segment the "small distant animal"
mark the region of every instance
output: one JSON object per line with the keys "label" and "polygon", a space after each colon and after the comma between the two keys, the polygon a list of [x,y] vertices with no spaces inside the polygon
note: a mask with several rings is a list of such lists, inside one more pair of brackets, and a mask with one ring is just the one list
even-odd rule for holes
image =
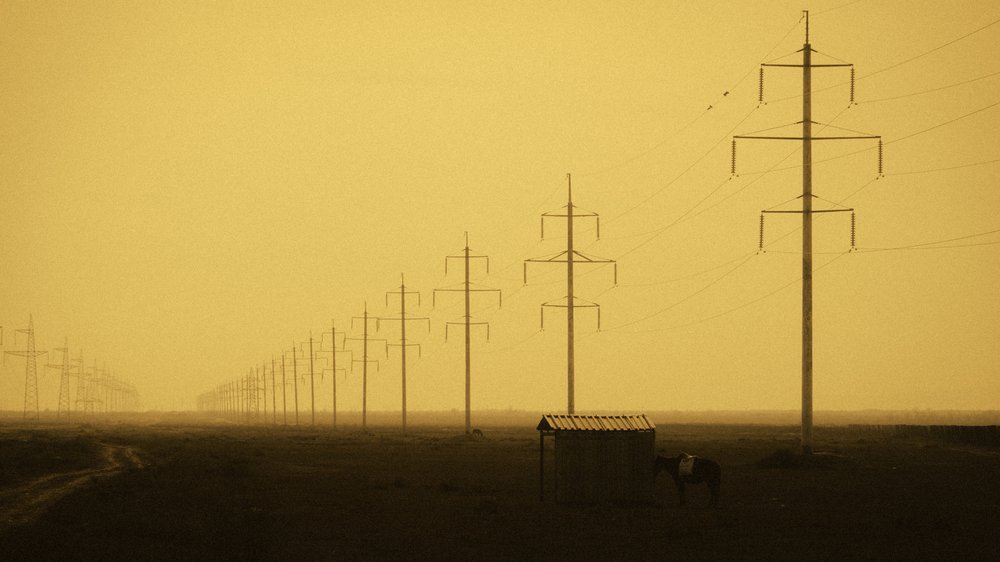
{"label": "small distant animal", "polygon": [[680,505],[684,505],[686,501],[685,496],[685,484],[693,484],[706,483],[710,491],[710,507],[718,507],[721,482],[721,467],[716,461],[682,453],[675,457],[657,456],[654,461],[653,469],[654,479],[661,471],[666,470],[673,478],[678,491]]}
{"label": "small distant animal", "polygon": [[471,433],[472,436],[478,438],[483,438],[484,436],[482,430],[478,428],[474,428]]}

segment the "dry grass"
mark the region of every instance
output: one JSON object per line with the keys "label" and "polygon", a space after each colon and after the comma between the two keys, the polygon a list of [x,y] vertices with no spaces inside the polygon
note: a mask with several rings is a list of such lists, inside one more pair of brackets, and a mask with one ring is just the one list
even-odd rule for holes
{"label": "dry grass", "polygon": [[147,468],[130,471],[67,496],[31,527],[0,527],[0,550],[12,559],[114,559],[421,558],[513,558],[656,559],[669,558],[756,559],[993,557],[995,529],[1000,528],[1000,464],[995,450],[955,449],[934,442],[859,434],[844,428],[817,428],[817,449],[823,453],[807,460],[795,455],[796,432],[788,426],[660,426],[656,448],[665,455],[685,451],[718,460],[723,465],[722,508],[709,510],[707,487],[690,487],[688,507],[676,507],[676,493],[664,475],[657,483],[658,505],[626,507],[603,505],[572,507],[538,502],[538,439],[531,427],[487,427],[484,439],[472,439],[449,429],[425,427],[406,435],[379,429],[375,433],[290,431],[217,426],[56,428],[35,431],[0,429],[1,474],[20,477],[77,467],[101,441],[140,449]]}

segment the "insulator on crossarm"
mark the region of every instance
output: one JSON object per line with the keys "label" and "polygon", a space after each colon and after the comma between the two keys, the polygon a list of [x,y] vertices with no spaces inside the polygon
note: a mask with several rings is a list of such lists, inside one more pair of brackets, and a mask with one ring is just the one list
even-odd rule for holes
{"label": "insulator on crossarm", "polygon": [[854,66],[850,66],[850,105],[856,105],[855,100],[855,70]]}
{"label": "insulator on crossarm", "polygon": [[883,143],[881,138],[879,138],[878,143],[878,177],[884,177],[883,168]]}
{"label": "insulator on crossarm", "polygon": [[731,175],[736,177],[736,140],[733,138],[731,146]]}
{"label": "insulator on crossarm", "polygon": [[763,245],[764,237],[764,213],[762,212],[760,216],[759,227],[759,240],[758,253],[764,253]]}
{"label": "insulator on crossarm", "polygon": [[[763,97],[764,87],[764,69],[762,65],[759,70],[759,94],[758,101],[760,105],[764,103]],[[853,90],[853,81],[852,83],[852,92]]]}
{"label": "insulator on crossarm", "polygon": [[855,214],[852,210],[851,219],[851,251],[856,250],[856,225]]}

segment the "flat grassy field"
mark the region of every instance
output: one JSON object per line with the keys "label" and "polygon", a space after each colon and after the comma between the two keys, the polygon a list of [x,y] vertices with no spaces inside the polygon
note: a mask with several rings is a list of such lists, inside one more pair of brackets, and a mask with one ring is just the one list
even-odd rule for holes
{"label": "flat grassy field", "polygon": [[[865,433],[848,427],[817,427],[817,454],[808,462],[789,452],[797,449],[796,427],[749,425],[657,425],[657,451],[668,456],[682,451],[718,460],[723,468],[721,509],[709,509],[707,486],[688,486],[688,506],[679,507],[672,481],[662,473],[657,482],[657,503],[648,506],[558,505],[538,498],[538,433],[531,427],[483,427],[484,439],[471,439],[454,428],[416,427],[406,434],[374,427],[372,435],[353,431],[272,429],[209,425],[53,425],[34,428],[7,425],[0,430],[0,509],[0,557],[7,560],[70,559],[541,559],[955,559],[996,559],[1000,519],[1000,450]],[[30,496],[49,498],[47,503],[24,507]]]}

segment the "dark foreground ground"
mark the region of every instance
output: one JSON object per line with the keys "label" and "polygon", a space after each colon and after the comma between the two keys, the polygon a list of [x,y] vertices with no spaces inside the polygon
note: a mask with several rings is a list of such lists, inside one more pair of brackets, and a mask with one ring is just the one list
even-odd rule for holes
{"label": "dark foreground ground", "polygon": [[[996,559],[1000,520],[1000,451],[866,433],[850,428],[817,428],[817,449],[823,453],[810,463],[778,451],[797,449],[796,428],[760,426],[660,426],[657,431],[657,450],[670,455],[683,451],[716,459],[723,465],[722,506],[717,510],[707,508],[707,487],[689,487],[689,506],[677,507],[675,490],[664,473],[657,482],[657,504],[649,506],[567,506],[538,502],[538,437],[531,427],[484,428],[485,438],[473,441],[453,429],[418,428],[409,434],[272,430],[219,426],[186,427],[86,426],[0,428],[0,497],[11,503],[27,499],[1,495],[49,474],[83,474],[71,490],[24,522],[0,521],[0,558],[8,560],[67,559],[354,559],[358,558],[509,559]],[[90,479],[85,470],[104,462],[113,467]],[[42,494],[55,480],[40,483],[31,493]],[[133,452],[142,462],[129,464]]]}

